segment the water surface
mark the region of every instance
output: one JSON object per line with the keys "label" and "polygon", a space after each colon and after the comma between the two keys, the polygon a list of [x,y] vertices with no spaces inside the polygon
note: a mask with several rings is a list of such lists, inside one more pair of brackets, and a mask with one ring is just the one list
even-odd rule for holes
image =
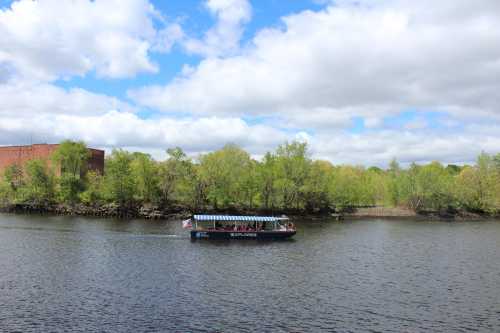
{"label": "water surface", "polygon": [[434,222],[403,220],[368,220],[344,222],[322,221],[297,221],[298,232],[293,241],[263,242],[249,240],[235,241],[191,241],[180,227],[180,223],[102,219],[0,215],[0,331],[39,332],[57,331],[108,332],[355,332],[466,332],[473,331],[488,332],[500,330],[500,222]]}

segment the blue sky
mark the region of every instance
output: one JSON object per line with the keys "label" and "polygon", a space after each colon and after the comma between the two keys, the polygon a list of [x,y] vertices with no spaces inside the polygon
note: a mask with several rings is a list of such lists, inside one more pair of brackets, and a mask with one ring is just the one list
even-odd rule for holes
{"label": "blue sky", "polygon": [[[114,79],[101,80],[93,73],[84,77],[73,77],[68,80],[57,80],[58,85],[65,88],[79,87],[92,91],[120,97],[126,99],[126,90],[149,84],[166,84],[174,78],[185,64],[196,65],[202,58],[198,55],[185,53],[180,47],[176,46],[167,56],[160,54],[151,54],[152,60],[159,65],[160,71],[154,74],[140,74],[130,79],[112,80]],[[252,2],[253,19],[246,26],[241,40],[242,44],[249,43],[258,30],[269,27],[278,27],[282,26],[281,17],[306,10],[316,10],[324,7],[325,5],[313,0],[296,0],[290,1],[261,0]],[[182,22],[182,26],[190,35],[200,38],[214,23],[214,17],[206,9],[202,0],[165,1],[156,0],[151,2],[158,10],[165,14],[167,19]],[[6,6],[10,5],[10,1],[4,1]]]}
{"label": "blue sky", "polygon": [[493,0],[481,0],[477,2],[444,0],[438,3],[428,0],[413,2],[402,0],[385,1],[251,0],[186,0],[182,1],[138,0],[12,1],[0,0],[0,137],[0,145],[25,143],[32,138],[38,141],[53,142],[68,138],[85,140],[89,145],[110,149],[118,147],[149,152],[158,159],[164,158],[166,148],[180,146],[193,156],[218,148],[229,142],[238,144],[258,157],[287,140],[306,140],[314,157],[341,163],[385,166],[394,156],[404,163],[438,160],[451,163],[470,163],[480,151],[497,153],[500,146],[500,113],[498,94],[500,84],[500,4]]}

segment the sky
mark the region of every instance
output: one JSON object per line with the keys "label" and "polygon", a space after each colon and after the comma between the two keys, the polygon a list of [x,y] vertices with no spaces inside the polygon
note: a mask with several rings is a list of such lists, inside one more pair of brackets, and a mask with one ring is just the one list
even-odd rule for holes
{"label": "sky", "polygon": [[445,163],[471,163],[480,152],[500,153],[500,1],[494,0],[336,0],[93,0],[0,0],[0,145],[27,144],[34,142],[55,143],[65,139],[83,140],[90,146],[111,151],[114,147],[146,152],[158,159],[163,159],[167,148],[178,146],[192,156],[220,148],[229,143],[237,144],[257,158],[288,140],[307,141],[313,158],[329,160],[335,164],[387,165],[393,157],[404,163],[424,163],[435,160]]}

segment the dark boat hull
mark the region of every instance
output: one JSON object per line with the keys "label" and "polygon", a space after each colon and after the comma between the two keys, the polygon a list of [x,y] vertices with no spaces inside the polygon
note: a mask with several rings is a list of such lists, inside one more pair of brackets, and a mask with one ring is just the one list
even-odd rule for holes
{"label": "dark boat hull", "polygon": [[261,240],[282,239],[286,239],[291,237],[295,235],[296,231],[291,230],[287,231],[225,231],[195,230],[191,230],[191,239],[254,239]]}

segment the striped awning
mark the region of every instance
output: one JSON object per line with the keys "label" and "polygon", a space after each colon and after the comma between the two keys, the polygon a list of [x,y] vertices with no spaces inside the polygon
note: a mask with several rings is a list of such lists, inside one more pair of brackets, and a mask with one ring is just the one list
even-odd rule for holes
{"label": "striped awning", "polygon": [[261,216],[239,216],[217,215],[194,215],[193,218],[197,221],[234,221],[257,222],[274,222],[287,219],[283,217]]}

